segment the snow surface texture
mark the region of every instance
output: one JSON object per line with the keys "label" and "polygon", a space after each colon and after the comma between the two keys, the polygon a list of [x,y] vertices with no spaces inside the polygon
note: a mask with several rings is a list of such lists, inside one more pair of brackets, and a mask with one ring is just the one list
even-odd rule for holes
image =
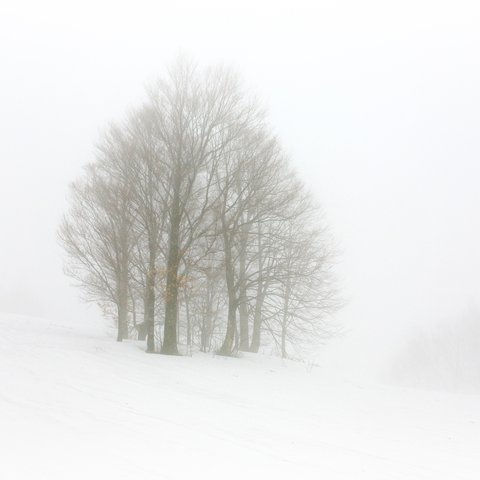
{"label": "snow surface texture", "polygon": [[97,325],[63,323],[11,315],[0,315],[0,476],[1,480],[112,479],[118,480],[183,479],[196,478],[369,480],[408,479],[461,479],[478,480],[480,476],[480,398],[476,395],[460,395],[382,386],[363,386],[325,378],[322,369],[255,355],[246,355],[242,358],[227,358],[196,354],[192,357],[171,357],[144,354],[142,344],[134,342],[116,343]]}

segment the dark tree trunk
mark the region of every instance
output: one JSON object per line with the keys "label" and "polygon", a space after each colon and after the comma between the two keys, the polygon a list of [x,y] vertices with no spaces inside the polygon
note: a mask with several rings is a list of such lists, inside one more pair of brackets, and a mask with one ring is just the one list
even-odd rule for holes
{"label": "dark tree trunk", "polygon": [[267,289],[267,281],[263,280],[264,272],[263,247],[262,242],[262,229],[259,223],[257,232],[258,246],[258,267],[259,265],[258,279],[255,303],[255,307],[253,320],[252,337],[250,348],[250,351],[254,353],[258,353],[260,347],[261,341],[262,311]]}
{"label": "dark tree trunk", "polygon": [[147,353],[155,353],[155,328],[154,324],[155,312],[155,294],[156,272],[156,266],[155,247],[150,244],[149,261],[149,265],[146,280],[145,303],[145,320],[147,335]]}
{"label": "dark tree trunk", "polygon": [[235,300],[231,301],[229,299],[228,314],[227,329],[225,338],[221,348],[218,352],[219,355],[231,356],[233,352],[234,343],[235,339],[236,325],[236,317],[237,303]]}
{"label": "dark tree trunk", "polygon": [[207,289],[206,308],[204,314],[202,315],[201,332],[201,351],[206,353],[209,349],[211,344],[212,326],[213,311],[212,310],[212,298],[210,288]]}
{"label": "dark tree trunk", "polygon": [[167,272],[165,308],[164,340],[161,353],[169,355],[178,355],[177,336],[178,296],[178,272],[180,256],[180,223],[181,219],[180,206],[180,179],[177,174],[174,196],[172,205],[168,255],[167,262]]}
{"label": "dark tree trunk", "polygon": [[188,295],[185,295],[185,301],[186,317],[187,337],[187,347],[190,349],[192,345],[192,340],[191,323],[189,307],[189,304]]}
{"label": "dark tree trunk", "polygon": [[250,349],[250,351],[254,353],[258,353],[260,347],[261,341],[262,312],[265,295],[261,290],[260,286],[257,291],[257,296],[255,305],[255,309],[253,323],[252,339]]}
{"label": "dark tree trunk", "polygon": [[249,351],[249,329],[248,308],[248,304],[246,284],[246,256],[249,234],[249,230],[248,223],[245,223],[242,214],[242,223],[244,223],[241,227],[239,247],[239,307],[238,305],[239,313],[239,350],[244,351]]}
{"label": "dark tree trunk", "polygon": [[239,345],[239,349],[242,351],[249,351],[249,334],[248,315],[246,301],[246,299],[243,295],[239,305],[239,322],[240,326],[239,331],[240,340]]}
{"label": "dark tree trunk", "polygon": [[239,349],[242,351],[249,351],[249,328],[247,304],[246,280],[245,277],[246,273],[245,268],[245,262],[246,264],[244,247],[242,244],[242,251],[240,257],[240,270],[239,274],[240,278],[239,307],[239,337],[240,335]]}
{"label": "dark tree trunk", "polygon": [[206,352],[207,350],[207,319],[203,318],[201,321],[200,342],[200,351],[202,352]]}
{"label": "dark tree trunk", "polygon": [[286,343],[286,331],[283,327],[282,329],[281,344],[281,354],[282,358],[286,359],[287,358]]}
{"label": "dark tree trunk", "polygon": [[291,292],[290,282],[290,278],[287,278],[285,294],[284,299],[284,305],[282,322],[281,341],[281,352],[282,358],[287,358],[286,341],[287,337],[289,309],[290,296]]}
{"label": "dark tree trunk", "polygon": [[232,262],[232,258],[230,242],[227,234],[225,232],[224,237],[225,259],[225,267],[227,291],[229,300],[228,305],[228,315],[226,335],[222,346],[218,352],[218,355],[232,356],[235,337],[236,327],[236,312],[238,305],[235,289],[234,270]]}
{"label": "dark tree trunk", "polygon": [[138,340],[141,341],[145,341],[147,338],[147,330],[146,325],[143,321],[143,323],[137,324]]}
{"label": "dark tree trunk", "polygon": [[166,288],[165,311],[164,340],[161,352],[170,355],[178,355],[177,338],[177,324],[178,302],[178,282],[177,278],[178,274],[178,257],[176,253],[169,255],[167,266],[167,279]]}
{"label": "dark tree trunk", "polygon": [[117,341],[121,342],[124,339],[128,338],[128,265],[125,259],[121,262],[123,263],[122,268],[118,276],[118,280],[117,287],[118,295],[117,312],[118,316],[117,329]]}
{"label": "dark tree trunk", "polygon": [[124,339],[128,338],[127,315],[127,309],[120,305],[118,305],[118,314],[117,337],[117,341],[121,343]]}

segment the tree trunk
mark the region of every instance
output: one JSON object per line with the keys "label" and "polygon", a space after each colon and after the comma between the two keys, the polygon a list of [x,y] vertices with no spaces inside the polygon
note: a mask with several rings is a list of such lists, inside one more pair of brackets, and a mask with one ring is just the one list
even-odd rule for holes
{"label": "tree trunk", "polygon": [[120,305],[117,306],[118,313],[117,336],[117,342],[121,342],[128,337],[127,326],[127,309]]}
{"label": "tree trunk", "polygon": [[225,268],[227,291],[229,300],[228,305],[228,315],[226,335],[222,346],[218,352],[218,354],[228,356],[232,355],[236,329],[236,311],[238,306],[238,302],[236,297],[234,275],[230,242],[227,234],[225,232],[224,237],[225,259]]}
{"label": "tree trunk", "polygon": [[254,317],[253,322],[252,339],[250,349],[250,351],[254,353],[258,353],[261,342],[262,311],[265,295],[261,290],[260,285],[257,291],[257,295],[256,299]]}
{"label": "tree trunk", "polygon": [[187,346],[189,350],[190,351],[192,344],[191,320],[190,318],[189,303],[188,295],[185,295],[185,301],[186,317],[187,339]]}
{"label": "tree trunk", "polygon": [[178,355],[177,338],[177,321],[178,299],[178,284],[177,280],[178,270],[177,254],[171,254],[167,265],[168,272],[167,273],[165,308],[164,340],[161,352],[170,355]]}
{"label": "tree trunk", "polygon": [[239,274],[240,278],[239,295],[239,334],[240,338],[239,347],[240,351],[249,351],[249,328],[248,317],[247,302],[246,281],[245,277],[246,273],[245,262],[246,264],[244,244],[241,247],[242,250],[240,254],[240,270]]}
{"label": "tree trunk", "polygon": [[201,324],[201,352],[207,352],[211,344],[212,325],[213,311],[213,302],[211,288],[208,284],[207,289],[206,302],[205,311],[203,312]]}
{"label": "tree trunk", "polygon": [[170,355],[178,355],[177,336],[178,296],[178,272],[180,256],[180,249],[179,245],[180,237],[180,223],[181,219],[180,208],[180,176],[178,171],[176,182],[171,214],[171,225],[169,239],[169,248],[167,262],[167,273],[165,307],[164,342],[160,353]]}
{"label": "tree trunk", "polygon": [[282,358],[287,358],[286,344],[288,324],[289,307],[290,295],[291,293],[290,280],[289,276],[287,279],[284,300],[284,305],[282,322],[281,339],[281,352]]}
{"label": "tree trunk", "polygon": [[233,352],[233,348],[234,344],[236,327],[236,318],[237,302],[234,300],[229,300],[228,313],[227,329],[225,338],[222,346],[218,352],[219,355],[231,356]]}
{"label": "tree trunk", "polygon": [[125,278],[121,278],[119,283],[117,311],[118,315],[117,330],[117,341],[120,342],[124,339],[128,338],[128,298],[127,294],[128,290]]}
{"label": "tree trunk", "polygon": [[249,216],[247,213],[247,222],[244,221],[244,217],[242,214],[242,221],[243,225],[240,227],[239,276],[239,350],[244,351],[249,351],[249,333],[248,304],[246,285],[246,256],[249,234],[249,229],[248,224]]}
{"label": "tree trunk", "polygon": [[145,305],[145,320],[147,335],[147,353],[155,353],[155,330],[154,326],[155,310],[155,294],[156,272],[155,246],[150,246],[149,259],[149,265],[146,280]]}
{"label": "tree trunk", "polygon": [[141,341],[146,341],[147,337],[147,333],[146,324],[144,323],[139,323],[141,324],[137,324],[138,340]]}
{"label": "tree trunk", "polygon": [[259,266],[257,289],[256,294],[254,316],[253,320],[252,337],[250,348],[250,351],[254,353],[258,353],[261,342],[262,310],[267,288],[267,281],[263,280],[264,270],[263,250],[262,241],[262,231],[261,224],[258,224],[257,238],[258,242],[258,268]]}
{"label": "tree trunk", "polygon": [[282,329],[281,346],[281,354],[282,358],[286,359],[287,358],[286,345],[286,330],[284,329]]}

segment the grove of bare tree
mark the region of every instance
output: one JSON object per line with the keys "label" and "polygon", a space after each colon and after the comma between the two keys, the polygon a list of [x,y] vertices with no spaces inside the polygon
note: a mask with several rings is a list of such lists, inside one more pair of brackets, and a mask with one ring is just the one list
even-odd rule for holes
{"label": "grove of bare tree", "polygon": [[286,357],[331,335],[333,331],[331,315],[338,305],[332,270],[334,254],[318,207],[292,169],[279,141],[269,127],[265,112],[259,103],[245,92],[237,76],[229,69],[222,67],[201,69],[190,62],[179,60],[169,71],[168,75],[150,88],[145,102],[107,130],[98,144],[96,158],[71,187],[70,207],[59,229],[60,240],[67,254],[66,271],[82,289],[85,299],[96,302],[117,325],[117,340],[136,338],[146,341],[146,351],[175,355],[196,349],[228,355],[241,351],[258,352],[263,346]]}

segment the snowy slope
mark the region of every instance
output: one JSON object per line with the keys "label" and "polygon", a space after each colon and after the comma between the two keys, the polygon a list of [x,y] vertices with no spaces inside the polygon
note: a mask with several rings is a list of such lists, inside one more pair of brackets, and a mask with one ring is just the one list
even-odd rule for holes
{"label": "snowy slope", "polygon": [[465,479],[480,479],[480,396],[455,395],[379,386],[363,386],[326,380],[320,368],[308,369],[299,364],[249,355],[239,359],[229,359],[207,355],[175,358],[144,354],[142,345],[132,342],[117,344],[97,325],[62,323],[10,315],[0,315],[0,479],[5,480],[125,479],[132,480],[241,478],[336,479],[356,480],[367,479]]}

